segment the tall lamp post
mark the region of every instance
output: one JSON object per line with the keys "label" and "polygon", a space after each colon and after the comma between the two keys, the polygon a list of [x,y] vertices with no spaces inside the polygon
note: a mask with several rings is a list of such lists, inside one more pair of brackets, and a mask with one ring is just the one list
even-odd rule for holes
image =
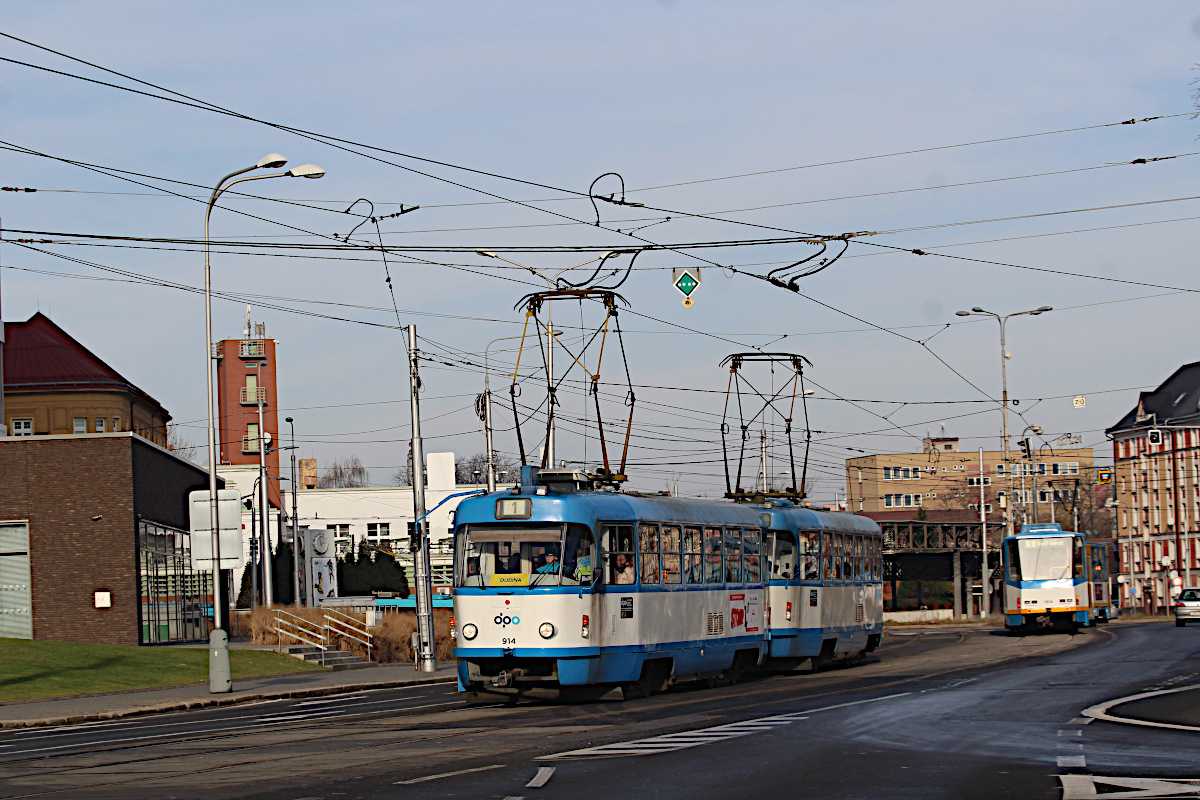
{"label": "tall lamp post", "polygon": [[256,164],[233,172],[223,177],[215,186],[206,207],[204,226],[205,254],[204,288],[206,327],[206,359],[210,524],[212,540],[214,599],[214,629],[210,636],[210,692],[232,692],[228,652],[228,636],[222,629],[222,610],[221,595],[224,590],[224,582],[220,573],[219,522],[218,518],[216,469],[217,453],[213,383],[212,313],[211,306],[210,222],[212,211],[220,195],[234,185],[246,181],[282,177],[321,178],[326,172],[314,164],[304,165],[279,173],[241,177],[236,177],[258,169],[278,169],[286,164],[286,158],[276,153],[271,153],[259,160]]}
{"label": "tall lamp post", "polygon": [[1006,493],[1007,507],[1005,513],[1006,535],[1010,537],[1013,533],[1012,502],[1012,479],[1009,452],[1010,446],[1008,428],[1008,403],[1006,369],[1007,354],[1006,345],[1006,322],[1011,317],[1025,315],[1035,316],[1054,310],[1048,305],[1036,309],[1000,315],[977,306],[968,311],[962,310],[956,312],[956,316],[990,316],[998,321],[1000,330],[1001,368],[1002,373],[1003,455],[1007,486]]}

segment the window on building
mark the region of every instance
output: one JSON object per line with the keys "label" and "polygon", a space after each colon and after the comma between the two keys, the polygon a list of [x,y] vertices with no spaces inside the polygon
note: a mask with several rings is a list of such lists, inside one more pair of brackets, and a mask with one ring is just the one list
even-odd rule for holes
{"label": "window on building", "polygon": [[1005,465],[1002,463],[996,465],[996,474],[999,476],[1003,476],[1005,473]]}
{"label": "window on building", "polygon": [[73,433],[78,434],[82,434],[87,433],[87,418],[77,417],[73,419]]}
{"label": "window on building", "polygon": [[1079,462],[1070,462],[1068,466],[1069,466],[1069,474],[1075,475],[1079,473]]}
{"label": "window on building", "polygon": [[892,467],[883,467],[883,479],[888,481],[892,480]]}
{"label": "window on building", "polygon": [[12,419],[11,436],[33,436],[33,419]]}
{"label": "window on building", "polygon": [[326,524],[326,530],[333,536],[335,552],[338,555],[345,555],[349,553],[353,547],[353,539],[350,533],[350,526],[347,522],[338,524]]}
{"label": "window on building", "polygon": [[102,417],[95,418],[95,433],[101,433],[105,432],[105,427],[106,419]]}
{"label": "window on building", "polygon": [[247,426],[247,431],[243,441],[242,451],[248,453],[255,453],[259,452],[259,427],[257,423],[249,423]]}
{"label": "window on building", "polygon": [[922,506],[922,495],[918,493],[914,495],[914,506]]}
{"label": "window on building", "polygon": [[121,432],[120,421],[120,417],[113,417],[112,431],[117,432]]}
{"label": "window on building", "polygon": [[885,507],[893,507],[893,495],[888,494],[884,496],[884,503]]}

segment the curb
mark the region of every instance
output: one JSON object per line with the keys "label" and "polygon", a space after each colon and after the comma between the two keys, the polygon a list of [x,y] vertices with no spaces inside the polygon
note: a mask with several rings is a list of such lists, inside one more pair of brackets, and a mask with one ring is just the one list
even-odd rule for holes
{"label": "curb", "polygon": [[1185,691],[1200,689],[1200,684],[1193,684],[1185,686],[1154,690],[1118,698],[1097,704],[1085,709],[1081,712],[1083,716],[1108,722],[1146,727],[1152,727],[1195,732],[1200,732],[1200,726],[1190,725],[1179,723],[1169,723],[1146,720],[1109,713],[1113,709],[1125,704],[1148,698]]}
{"label": "curb", "polygon": [[411,680],[353,684],[297,689],[280,692],[261,692],[243,695],[171,702],[134,708],[23,720],[0,720],[0,730],[15,729],[105,721],[130,717],[179,711],[228,706],[254,701],[287,699],[305,697],[317,697],[359,691],[400,688],[454,682],[455,675],[412,679]]}

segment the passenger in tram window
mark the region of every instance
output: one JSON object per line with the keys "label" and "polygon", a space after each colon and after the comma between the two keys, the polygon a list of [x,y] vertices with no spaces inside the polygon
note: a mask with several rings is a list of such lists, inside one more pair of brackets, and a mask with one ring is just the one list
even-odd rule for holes
{"label": "passenger in tram window", "polygon": [[725,550],[726,554],[725,567],[725,579],[727,583],[740,583],[742,579],[742,554],[741,533],[740,529],[730,528],[725,531]]}
{"label": "passenger in tram window", "polygon": [[833,579],[832,541],[833,535],[829,533],[821,533],[822,555],[824,567],[824,580],[829,581]]}
{"label": "passenger in tram window", "polygon": [[843,538],[841,534],[830,534],[832,542],[831,546],[832,550],[832,580],[838,581],[842,580],[843,553]]}
{"label": "passenger in tram window", "polygon": [[612,571],[613,575],[612,582],[617,585],[630,585],[636,583],[636,576],[633,563],[632,558],[624,553],[617,553],[613,558]]}
{"label": "passenger in tram window", "polygon": [[680,558],[681,532],[678,526],[664,525],[662,529],[662,576],[664,584],[680,584],[682,580],[682,575]]}

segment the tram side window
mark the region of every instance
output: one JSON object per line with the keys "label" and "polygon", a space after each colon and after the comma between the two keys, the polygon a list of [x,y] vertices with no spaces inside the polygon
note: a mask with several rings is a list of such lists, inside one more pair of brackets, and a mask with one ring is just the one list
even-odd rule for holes
{"label": "tram side window", "polygon": [[833,552],[834,534],[826,532],[821,534],[822,550],[822,557],[824,568],[824,580],[829,581],[834,579],[836,567],[832,556]]}
{"label": "tram side window", "polygon": [[724,576],[722,546],[723,534],[721,528],[704,528],[704,537],[705,582],[712,584],[722,584]]}
{"label": "tram side window", "polygon": [[704,582],[703,549],[702,529],[698,527],[685,527],[683,533],[683,567],[686,584],[699,584]]}
{"label": "tram side window", "polygon": [[760,551],[761,531],[748,529],[744,531],[743,538],[744,571],[743,580],[748,583],[756,583],[762,581]]}
{"label": "tram side window", "polygon": [[1076,580],[1083,580],[1086,578],[1085,555],[1085,544],[1084,540],[1078,537],[1072,537],[1073,551],[1073,578]]}
{"label": "tram side window", "polygon": [[609,524],[601,526],[602,545],[608,567],[607,576],[609,583],[616,585],[627,585],[636,583],[635,560],[634,553],[635,549],[634,526],[630,525]]}
{"label": "tram side window", "polygon": [[1006,580],[1010,582],[1017,582],[1021,580],[1020,552],[1017,539],[1010,539],[1007,543],[1007,559]]}
{"label": "tram side window", "polygon": [[683,581],[680,561],[681,531],[680,526],[663,525],[662,530],[662,572],[664,584],[679,584]]}
{"label": "tram side window", "polygon": [[561,581],[544,580],[559,571],[554,563],[547,563],[536,571],[542,578],[541,582],[558,583],[565,585],[591,585],[597,577],[598,570],[593,567],[597,564],[597,559],[593,534],[587,526],[571,523],[567,529],[561,562]]}
{"label": "tram side window", "polygon": [[864,540],[862,535],[854,535],[854,549],[855,579],[859,581],[863,580],[867,571],[867,566],[864,559]]}
{"label": "tram side window", "polygon": [[639,524],[639,543],[640,579],[642,584],[658,584],[660,580],[659,541],[659,529],[657,524]]}
{"label": "tram side window", "polygon": [[724,535],[726,557],[725,566],[725,579],[727,583],[738,583],[742,582],[741,569],[741,555],[742,551],[741,530],[734,528],[727,528]]}
{"label": "tram side window", "polygon": [[853,545],[852,541],[853,537],[849,535],[841,536],[842,546],[841,550],[843,563],[842,581],[853,581],[852,550]]}
{"label": "tram side window", "polygon": [[1089,549],[1092,559],[1092,575],[1091,580],[1094,582],[1103,582],[1105,577],[1106,565],[1106,551],[1101,547],[1094,547]]}
{"label": "tram side window", "polygon": [[797,577],[796,568],[797,557],[796,536],[790,531],[771,531],[768,548],[764,552],[768,559],[769,579],[778,580],[790,580]]}
{"label": "tram side window", "polygon": [[820,533],[813,531],[800,533],[797,543],[798,550],[797,557],[797,577],[802,580],[820,580],[821,575],[820,568]]}

